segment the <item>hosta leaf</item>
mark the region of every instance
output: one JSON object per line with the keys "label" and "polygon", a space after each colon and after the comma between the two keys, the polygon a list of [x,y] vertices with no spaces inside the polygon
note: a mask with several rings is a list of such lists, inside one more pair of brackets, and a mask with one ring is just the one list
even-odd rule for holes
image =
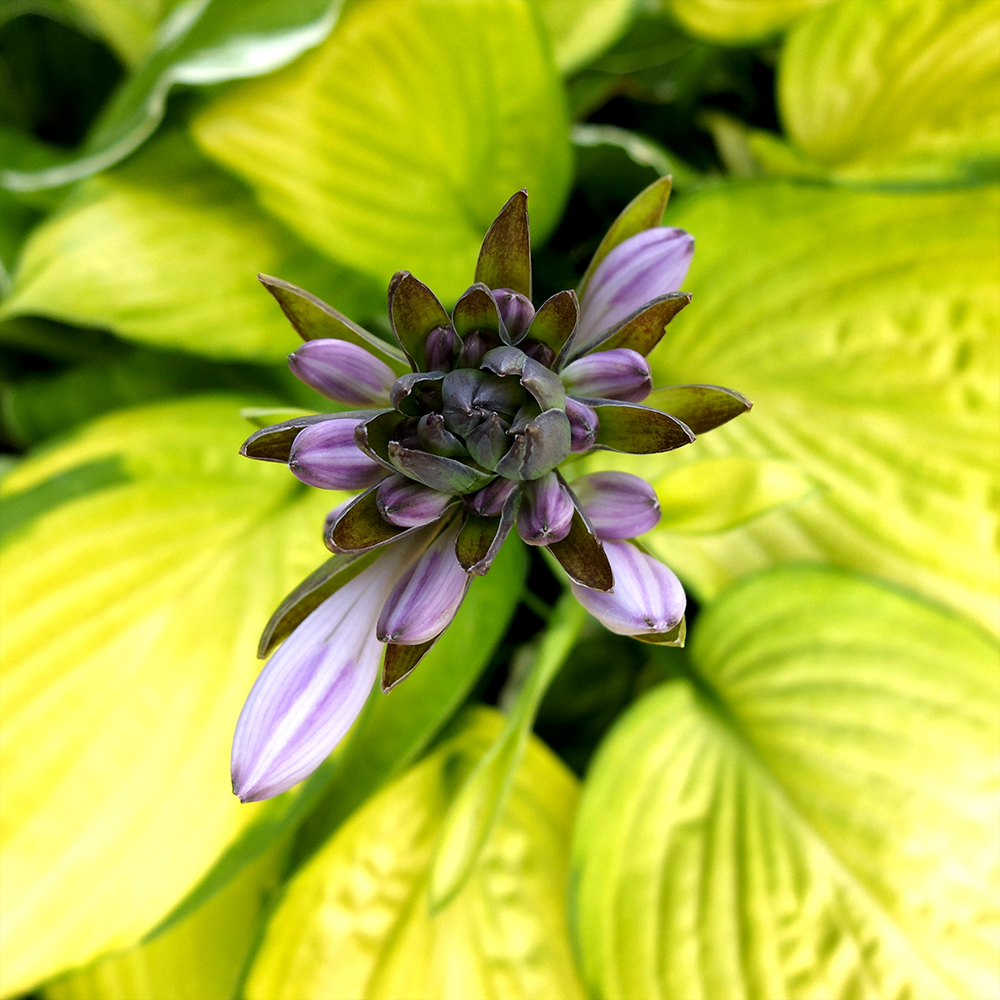
{"label": "hosta leaf", "polygon": [[754,410],[704,435],[675,462],[670,455],[645,459],[642,474],[654,480],[687,459],[730,456],[791,462],[819,488],[816,496],[715,537],[674,534],[665,528],[648,535],[652,548],[707,597],[734,578],[771,563],[817,557],[882,576],[956,606],[996,628],[996,564],[1000,383],[995,338],[1000,325],[1000,249],[994,224],[1000,205],[998,189],[899,196],[780,184],[722,188],[694,195],[668,220],[697,235],[698,249],[686,284],[696,303],[675,320],[651,359],[656,385],[709,382],[737,389],[754,401]]}
{"label": "hosta leaf", "polygon": [[470,768],[501,732],[503,720],[494,710],[479,709],[460,732],[374,798],[349,820],[295,877],[270,922],[246,986],[247,1000],[310,997],[378,998],[461,997],[582,997],[566,935],[565,896],[567,889],[568,840],[577,796],[577,783],[568,770],[538,741],[532,740],[478,869],[452,904],[431,918],[427,898],[428,868],[442,817]]}
{"label": "hosta leaf", "polygon": [[323,252],[386,283],[398,268],[406,268],[444,299],[454,301],[471,282],[483,234],[513,191],[529,188],[532,231],[536,242],[551,230],[561,210],[569,179],[569,144],[559,81],[528,4],[520,0],[440,0],[374,0],[347,9],[328,41],[279,75],[233,88],[196,118],[193,132],[202,149],[250,183],[263,205]]}
{"label": "hosta leaf", "polygon": [[818,567],[780,568],[735,586],[700,619],[691,652],[694,676],[657,687],[621,718],[589,771],[574,839],[571,913],[589,992],[601,998],[872,998],[996,996],[1000,989],[997,773],[999,748],[997,642],[963,618],[867,579]]}
{"label": "hosta leaf", "polygon": [[1000,20],[995,0],[967,0],[961,3],[931,3],[921,0],[841,0],[800,21],[790,34],[781,59],[778,94],[782,118],[794,145],[841,180],[949,183],[1000,177]]}
{"label": "hosta leaf", "polygon": [[[330,32],[344,0],[204,0],[181,4],[174,0],[72,0],[84,16],[135,69],[111,99],[81,150],[61,163],[35,170],[0,170],[0,184],[11,189],[27,191],[60,186],[95,173],[121,161],[154,133],[164,116],[168,94],[175,84],[204,85],[270,73],[320,42]],[[174,9],[153,35],[157,19],[171,7]]]}
{"label": "hosta leaf", "polygon": [[640,10],[639,0],[577,0],[573,3],[567,3],[563,0],[537,0],[540,15],[551,37],[557,65],[564,74],[569,75],[581,68],[614,44],[625,32]]}
{"label": "hosta leaf", "polygon": [[22,463],[3,479],[4,506],[23,508],[4,550],[2,728],[0,749],[5,821],[2,833],[2,994],[21,990],[110,950],[128,947],[146,933],[199,881],[218,855],[258,814],[258,806],[241,806],[229,792],[229,751],[235,720],[260,665],[254,654],[259,631],[282,597],[324,558],[320,530],[325,513],[343,494],[305,490],[277,466],[240,459],[236,451],[245,431],[236,396],[158,405],[104,417],[65,443]]}
{"label": "hosta leaf", "polygon": [[79,325],[104,327],[127,338],[162,347],[174,347],[222,358],[278,360],[299,344],[299,338],[275,303],[255,278],[259,271],[274,273],[304,286],[348,314],[363,316],[383,307],[384,293],[370,280],[322,261],[256,208],[245,191],[197,153],[183,136],[172,134],[158,140],[123,166],[84,182],[64,207],[32,232],[21,254],[11,296],[0,307],[0,319],[23,314],[41,315]]}
{"label": "hosta leaf", "polygon": [[832,0],[662,0],[664,7],[686,30],[695,35],[719,44],[742,45],[763,41],[787,29],[793,22],[812,9]]}
{"label": "hosta leaf", "polygon": [[61,978],[46,986],[42,994],[46,1000],[149,1000],[154,997],[175,1000],[231,1000],[244,963],[257,935],[264,905],[277,889],[287,861],[288,838],[272,847],[237,878],[180,923],[152,939]]}

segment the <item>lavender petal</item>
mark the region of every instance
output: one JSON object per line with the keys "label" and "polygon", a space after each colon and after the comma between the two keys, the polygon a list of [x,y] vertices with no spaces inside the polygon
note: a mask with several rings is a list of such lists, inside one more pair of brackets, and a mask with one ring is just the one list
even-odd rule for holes
{"label": "lavender petal", "polygon": [[397,376],[387,364],[358,345],[343,340],[318,339],[308,341],[288,357],[289,367],[299,380],[329,398],[350,406],[384,406],[389,404],[389,391]]}
{"label": "lavender petal", "polygon": [[575,509],[569,490],[553,471],[539,478],[525,483],[523,489],[524,501],[519,511],[517,523],[519,536],[528,544],[544,546],[563,540],[569,532]]}
{"label": "lavender petal", "polygon": [[391,524],[403,527],[413,527],[431,523],[439,519],[450,506],[457,502],[453,495],[439,492],[401,475],[391,475],[380,484],[376,492],[378,510],[382,517]]}
{"label": "lavender petal", "polygon": [[599,538],[603,540],[620,540],[634,538],[651,530],[660,520],[660,507],[656,493],[652,486],[640,477],[628,473],[609,471],[585,475],[573,481],[572,489]]}
{"label": "lavender petal", "polygon": [[571,397],[567,397],[565,411],[570,423],[571,435],[571,452],[580,453],[588,451],[593,445],[600,427],[598,415],[593,408]]}
{"label": "lavender petal", "polygon": [[614,574],[614,591],[602,592],[582,587],[572,581],[570,585],[574,595],[584,608],[613,633],[634,636],[665,633],[674,628],[685,614],[686,598],[681,584],[669,568],[628,542],[614,541],[605,543],[604,550]]}
{"label": "lavender petal", "polygon": [[365,489],[381,481],[387,474],[387,470],[362,452],[355,443],[355,429],[361,421],[350,419],[339,419],[313,424],[299,432],[292,445],[288,462],[289,468],[297,478],[310,485],[326,489]]}
{"label": "lavender petal", "polygon": [[636,234],[614,248],[604,259],[594,273],[583,296],[579,326],[573,344],[574,353],[581,353],[598,343],[602,334],[654,298],[678,290],[687,274],[694,248],[694,239],[682,229],[655,227]]}
{"label": "lavender petal", "polygon": [[653,383],[650,366],[645,357],[633,350],[626,348],[618,348],[588,355],[572,362],[562,370],[561,377],[567,391],[577,396],[620,400],[630,402],[642,402],[651,392]]}

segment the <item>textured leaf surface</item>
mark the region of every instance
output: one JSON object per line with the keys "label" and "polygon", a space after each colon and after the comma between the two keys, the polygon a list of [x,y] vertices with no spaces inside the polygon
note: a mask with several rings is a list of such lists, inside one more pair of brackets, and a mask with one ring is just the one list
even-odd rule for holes
{"label": "textured leaf surface", "polygon": [[275,845],[237,878],[190,916],[159,936],[72,973],[46,986],[42,994],[46,1000],[185,1000],[231,1000],[244,962],[255,939],[264,904],[277,891],[289,851],[287,840]]}
{"label": "textured leaf surface", "polygon": [[427,897],[428,869],[441,819],[469,769],[503,730],[502,716],[481,708],[460,732],[362,808],[295,877],[271,921],[247,983],[248,1000],[280,1000],[305,997],[382,998],[389,1000],[446,996],[477,998],[582,997],[569,948],[565,911],[569,837],[577,796],[577,783],[568,770],[539,742],[532,739],[504,810],[485,849],[480,866],[458,897],[434,918],[430,916]]}
{"label": "textured leaf surface", "polygon": [[1000,177],[1000,8],[995,0],[965,0],[961,2],[928,2],[924,0],[839,0],[796,25],[782,54],[778,93],[782,119],[795,145],[842,180],[888,180],[941,182]]}
{"label": "textured leaf surface", "polygon": [[716,43],[740,45],[762,41],[786,29],[797,19],[812,9],[830,2],[830,0],[663,0],[664,7],[690,33]]}
{"label": "textured leaf surface", "polygon": [[554,227],[566,194],[570,169],[568,136],[558,76],[528,5],[520,0],[481,0],[473,4],[452,0],[372,0],[346,10],[328,41],[280,74],[233,89],[195,119],[194,133],[202,149],[252,184],[262,204],[325,254],[386,282],[400,267],[411,271],[445,300],[453,301],[471,283],[480,243],[494,217],[515,190],[528,187],[533,234],[536,241]]}
{"label": "textured leaf surface", "polygon": [[217,357],[278,360],[299,344],[299,339],[277,305],[255,279],[259,271],[275,273],[304,286],[348,314],[361,317],[383,308],[384,292],[370,280],[321,260],[260,211],[242,188],[198,154],[184,137],[170,134],[121,167],[84,182],[65,207],[33,231],[22,252],[12,294],[0,308],[0,318],[22,314],[41,315],[85,326],[99,326],[127,338],[162,347],[174,347]]}
{"label": "textured leaf surface", "polygon": [[3,480],[5,510],[20,510],[19,524],[8,535],[3,561],[2,616],[4,622],[1,765],[4,793],[1,993],[14,992],[111,949],[127,947],[152,928],[197,882],[231,840],[257,815],[257,807],[241,807],[229,791],[229,751],[235,720],[259,666],[254,651],[260,629],[283,595],[324,558],[320,532],[324,513],[342,494],[303,490],[280,468],[239,458],[236,450],[245,432],[237,397],[159,405],[105,417],[68,442],[21,464]]}
{"label": "textured leaf surface", "polygon": [[700,619],[691,652],[696,681],[676,680],[654,690],[625,715],[604,745],[588,776],[574,839],[574,898],[570,908],[591,994],[604,998],[845,998],[984,997],[998,995],[998,789],[997,642],[963,619],[872,581],[818,568],[782,568],[735,586]]}
{"label": "textured leaf surface", "polygon": [[801,558],[824,559],[885,577],[965,610],[996,629],[1000,375],[995,344],[1000,325],[1000,249],[995,230],[1000,194],[994,187],[944,194],[883,195],[782,184],[726,188],[693,196],[668,220],[695,234],[699,243],[687,284],[695,303],[674,321],[651,359],[656,385],[702,382],[731,386],[755,401],[753,411],[705,435],[680,456],[644,459],[642,473],[651,480],[694,458],[734,456],[791,462],[820,489],[815,497],[714,537],[676,534],[664,528],[649,536],[655,551],[706,596],[716,593],[727,581],[768,564]]}

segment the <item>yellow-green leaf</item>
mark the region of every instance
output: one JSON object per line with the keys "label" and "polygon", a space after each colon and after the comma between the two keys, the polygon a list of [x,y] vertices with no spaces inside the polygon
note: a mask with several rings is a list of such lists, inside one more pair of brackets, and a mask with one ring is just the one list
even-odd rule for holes
{"label": "yellow-green leaf", "polygon": [[478,869],[452,904],[431,918],[427,893],[428,872],[440,821],[470,768],[502,731],[503,718],[491,710],[479,709],[461,731],[359,810],[293,879],[269,926],[245,988],[248,1000],[286,1000],[323,997],[405,1000],[430,997],[582,999],[566,931],[568,841],[578,793],[575,778],[538,740],[532,740]]}
{"label": "yellow-green leaf", "polygon": [[247,461],[236,453],[248,427],[239,415],[240,397],[167,403],[104,417],[64,443],[20,464],[2,480],[7,535],[0,606],[4,626],[0,751],[3,794],[0,994],[7,995],[138,940],[184,897],[260,810],[237,802],[229,789],[229,749],[237,715],[260,665],[254,654],[260,628],[283,596],[324,558],[319,529],[326,510],[344,495],[304,489],[279,466]]}
{"label": "yellow-green leaf", "polygon": [[290,843],[287,837],[266,852],[211,899],[169,930],[120,954],[110,956],[48,984],[42,992],[46,1000],[231,1000],[243,966],[257,935],[264,906],[278,889]]}
{"label": "yellow-green leaf", "polygon": [[21,253],[12,293],[0,307],[0,319],[24,314],[45,316],[79,325],[107,328],[122,336],[160,347],[174,347],[219,358],[277,360],[293,350],[300,339],[255,276],[261,271],[279,275],[305,287],[347,313],[361,318],[384,307],[384,291],[369,279],[324,261],[261,212],[242,188],[198,154],[185,137],[174,133],[152,143],[121,167],[84,181],[65,206],[31,233]]}
{"label": "yellow-green leaf", "polygon": [[370,0],[347,9],[327,41],[290,67],[270,77],[234,87],[195,119],[193,131],[203,150],[252,185],[261,203],[309,242],[333,258],[386,282],[400,267],[414,272],[445,300],[453,300],[470,284],[480,244],[492,219],[515,190],[529,189],[532,230],[536,240],[554,227],[567,192],[570,168],[568,134],[559,78],[528,3],[521,0]]}
{"label": "yellow-green leaf", "polygon": [[723,45],[745,45],[764,41],[785,30],[796,20],[813,8],[830,2],[830,0],[661,0],[664,7],[691,34]]}
{"label": "yellow-green leaf", "polygon": [[720,598],[697,624],[691,649],[693,680],[674,680],[652,691],[624,715],[599,752],[587,778],[574,839],[572,919],[590,995],[624,1000],[682,998],[871,1000],[960,997],[973,1000],[1000,995],[1000,891],[998,791],[1000,750],[998,648],[996,641],[963,618],[867,579],[813,567],[779,569],[740,584]]}
{"label": "yellow-green leaf", "polygon": [[839,179],[851,181],[954,182],[1000,177],[1000,9],[995,0],[963,0],[959,2],[929,2],[925,0],[839,0],[798,23],[790,34],[781,58],[778,93],[782,118],[793,144]]}
{"label": "yellow-green leaf", "polygon": [[556,62],[560,70],[567,75],[577,71],[614,44],[626,31],[639,12],[642,0],[537,0],[538,10],[552,41]]}
{"label": "yellow-green leaf", "polygon": [[765,515],[727,533],[695,536],[660,528],[647,537],[656,552],[708,598],[734,578],[776,562],[819,558],[884,577],[955,606],[996,630],[997,572],[997,498],[1000,494],[1000,363],[995,345],[1000,323],[1000,247],[995,224],[1000,208],[1000,192],[994,187],[901,196],[774,183],[725,187],[691,196],[668,220],[695,234],[698,246],[685,288],[694,294],[693,305],[675,320],[651,358],[656,384],[709,383],[733,387],[755,401],[753,411],[700,437],[688,450],[646,460],[644,474],[652,480],[696,457],[738,457],[791,463],[819,488],[814,497]]}

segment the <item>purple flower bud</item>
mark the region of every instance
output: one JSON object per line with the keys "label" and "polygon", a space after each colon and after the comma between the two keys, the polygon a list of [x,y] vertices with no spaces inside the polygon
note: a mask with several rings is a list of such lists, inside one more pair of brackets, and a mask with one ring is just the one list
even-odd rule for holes
{"label": "purple flower bud", "polygon": [[517,525],[520,536],[527,544],[544,546],[564,539],[569,532],[575,509],[570,492],[555,472],[550,472],[540,478],[530,481],[524,485],[524,500],[519,511]]}
{"label": "purple flower bud", "polygon": [[380,484],[376,492],[376,501],[379,512],[383,518],[391,524],[402,527],[413,527],[434,522],[456,501],[453,495],[442,493],[400,475],[391,475]]}
{"label": "purple flower bud", "polygon": [[529,299],[522,294],[510,289],[503,288],[494,290],[493,295],[497,303],[501,318],[507,330],[511,342],[516,343],[524,333],[534,316],[535,310]]}
{"label": "purple flower bud", "polygon": [[330,596],[299,625],[268,662],[254,684],[237,722],[231,761],[233,789],[243,802],[262,800],[281,793],[310,775],[345,735],[364,704],[376,676],[383,649],[376,637],[375,627],[381,608],[399,577],[426,541],[425,532],[396,544],[369,567]]}
{"label": "purple flower bud", "polygon": [[534,341],[536,342],[523,342],[519,345],[527,356],[537,361],[545,367],[551,369],[556,357],[555,351],[547,345]]}
{"label": "purple flower bud", "polygon": [[689,269],[695,242],[687,232],[676,228],[653,227],[636,234],[612,249],[596,269],[583,295],[579,324],[573,343],[574,352],[581,353],[598,343],[604,333],[654,298],[679,289]]}
{"label": "purple flower bud", "polygon": [[686,608],[686,599],[682,586],[672,571],[663,564],[627,541],[605,542],[604,549],[614,575],[614,591],[606,593],[586,588],[570,581],[571,590],[582,606],[612,632],[624,635],[642,635],[668,632],[680,622]]}
{"label": "purple flower bud", "polygon": [[484,516],[499,516],[508,498],[520,485],[517,481],[501,478],[497,478],[477,492],[467,497],[466,502],[468,509],[477,514]]}
{"label": "purple flower bud", "polygon": [[386,469],[363,453],[355,443],[354,429],[361,421],[351,418],[333,418],[311,425],[299,432],[292,445],[288,463],[289,468],[297,478],[310,485],[326,489],[363,489],[375,485],[389,473]]}
{"label": "purple flower bud", "polygon": [[611,399],[639,403],[651,393],[653,381],[649,364],[641,354],[628,348],[617,348],[584,356],[566,366],[560,374],[567,391],[577,396],[592,398]]}
{"label": "purple flower bud", "polygon": [[443,531],[407,571],[402,575],[385,604],[378,621],[377,636],[380,641],[403,645],[415,645],[437,637],[451,622],[465,596],[471,578],[458,562],[455,552],[455,544],[460,528],[460,519],[451,527]]}
{"label": "purple flower bud", "polygon": [[600,425],[598,415],[595,410],[571,397],[567,397],[565,411],[570,423],[571,433],[571,452],[578,453],[585,452],[593,446]]}
{"label": "purple flower bud", "polygon": [[446,372],[451,370],[458,345],[457,336],[451,326],[437,326],[429,333],[425,345],[425,367],[431,371],[442,371]]}
{"label": "purple flower bud", "polygon": [[446,457],[464,457],[469,453],[461,440],[446,428],[443,416],[438,413],[427,413],[420,418],[417,427],[417,435],[419,443],[425,450],[433,454]]}
{"label": "purple flower bud", "polygon": [[656,493],[652,486],[640,477],[628,473],[609,471],[585,475],[573,481],[572,489],[598,537],[603,540],[619,540],[637,537],[652,529],[660,520],[660,507]]}
{"label": "purple flower bud", "polygon": [[485,354],[499,345],[499,338],[490,333],[474,330],[465,337],[459,357],[458,368],[477,368]]}
{"label": "purple flower bud", "polygon": [[363,348],[347,341],[332,339],[309,340],[288,357],[289,367],[299,380],[329,398],[350,406],[386,406],[389,401],[389,390],[397,377],[389,366]]}

